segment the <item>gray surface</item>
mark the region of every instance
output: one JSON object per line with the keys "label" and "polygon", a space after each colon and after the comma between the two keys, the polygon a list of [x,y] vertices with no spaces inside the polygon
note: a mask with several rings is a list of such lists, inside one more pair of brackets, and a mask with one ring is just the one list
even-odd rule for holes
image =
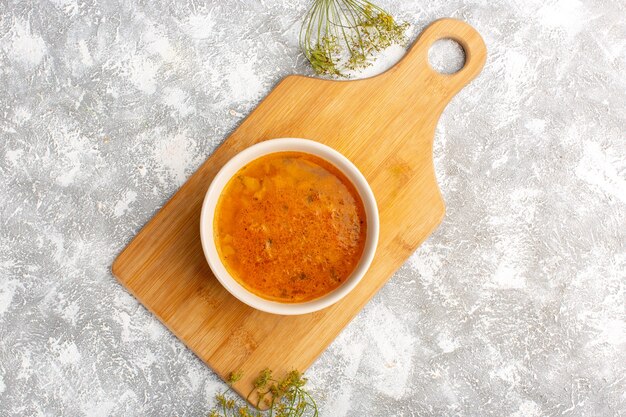
{"label": "gray surface", "polygon": [[[467,19],[484,36],[490,52],[484,73],[450,103],[438,126],[435,153],[437,175],[448,206],[443,224],[320,358],[308,374],[325,416],[599,416],[626,415],[626,94],[626,7],[623,2],[566,0],[499,2],[459,1],[382,2],[419,30],[439,16]],[[130,416],[135,415],[202,415],[210,408],[208,398],[223,387],[217,377],[116,283],[108,269],[116,254],[284,74],[310,72],[297,48],[297,32],[306,1],[140,2],[126,3],[67,0],[0,2],[0,415]],[[400,55],[396,48],[378,63],[384,66]]]}

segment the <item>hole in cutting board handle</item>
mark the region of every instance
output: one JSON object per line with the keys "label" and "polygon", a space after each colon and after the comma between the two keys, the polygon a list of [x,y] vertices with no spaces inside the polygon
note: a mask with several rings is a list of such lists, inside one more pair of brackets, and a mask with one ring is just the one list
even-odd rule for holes
{"label": "hole in cutting board handle", "polygon": [[433,70],[444,75],[449,75],[457,73],[465,66],[466,60],[466,53],[463,47],[456,41],[450,38],[443,38],[434,42],[430,47],[428,53],[428,61]]}

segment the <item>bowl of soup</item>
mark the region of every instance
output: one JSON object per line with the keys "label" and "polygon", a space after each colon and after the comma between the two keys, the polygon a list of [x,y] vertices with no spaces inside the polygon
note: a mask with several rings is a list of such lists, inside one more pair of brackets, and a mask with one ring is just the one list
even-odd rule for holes
{"label": "bowl of soup", "polygon": [[339,152],[321,143],[306,139],[284,138],[264,141],[245,149],[227,162],[212,180],[204,200],[200,222],[200,233],[203,250],[211,270],[228,292],[247,305],[266,312],[284,315],[306,314],[328,307],[347,295],[363,278],[373,259],[379,235],[379,217],[375,198],[367,181],[354,164]]}

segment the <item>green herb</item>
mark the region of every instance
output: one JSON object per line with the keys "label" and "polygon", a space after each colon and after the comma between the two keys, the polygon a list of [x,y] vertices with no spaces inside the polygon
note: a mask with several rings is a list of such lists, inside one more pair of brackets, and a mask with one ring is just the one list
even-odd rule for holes
{"label": "green herb", "polygon": [[393,44],[404,44],[406,40],[405,33],[409,23],[397,23],[388,12],[366,0],[315,0],[306,15],[300,33],[300,46],[317,74],[335,77],[347,77],[347,71],[356,70],[369,66],[374,59],[374,54]]}
{"label": "green herb", "polygon": [[[232,394],[232,385],[243,377],[242,371],[231,373],[228,379],[229,389],[225,392],[216,395],[217,406],[209,412],[208,417],[316,417],[320,415],[314,400],[304,387],[307,381],[299,371],[295,370],[290,372],[281,379],[277,380],[273,376],[271,370],[265,368],[254,381],[254,386],[247,398],[248,399],[256,393],[256,407],[251,407]],[[267,411],[263,412],[259,411],[261,403],[269,407]]]}

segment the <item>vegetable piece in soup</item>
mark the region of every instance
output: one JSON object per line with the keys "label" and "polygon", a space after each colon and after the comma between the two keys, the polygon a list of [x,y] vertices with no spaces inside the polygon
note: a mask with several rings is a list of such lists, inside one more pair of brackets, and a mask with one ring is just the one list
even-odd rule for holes
{"label": "vegetable piece in soup", "polygon": [[248,290],[265,299],[289,303],[309,301],[320,297],[339,287],[351,274],[361,258],[366,236],[366,218],[363,204],[353,184],[332,164],[314,155],[297,152],[281,152],[266,155],[251,162],[236,173],[225,187],[217,203],[214,225],[214,237],[220,258],[231,275]]}

